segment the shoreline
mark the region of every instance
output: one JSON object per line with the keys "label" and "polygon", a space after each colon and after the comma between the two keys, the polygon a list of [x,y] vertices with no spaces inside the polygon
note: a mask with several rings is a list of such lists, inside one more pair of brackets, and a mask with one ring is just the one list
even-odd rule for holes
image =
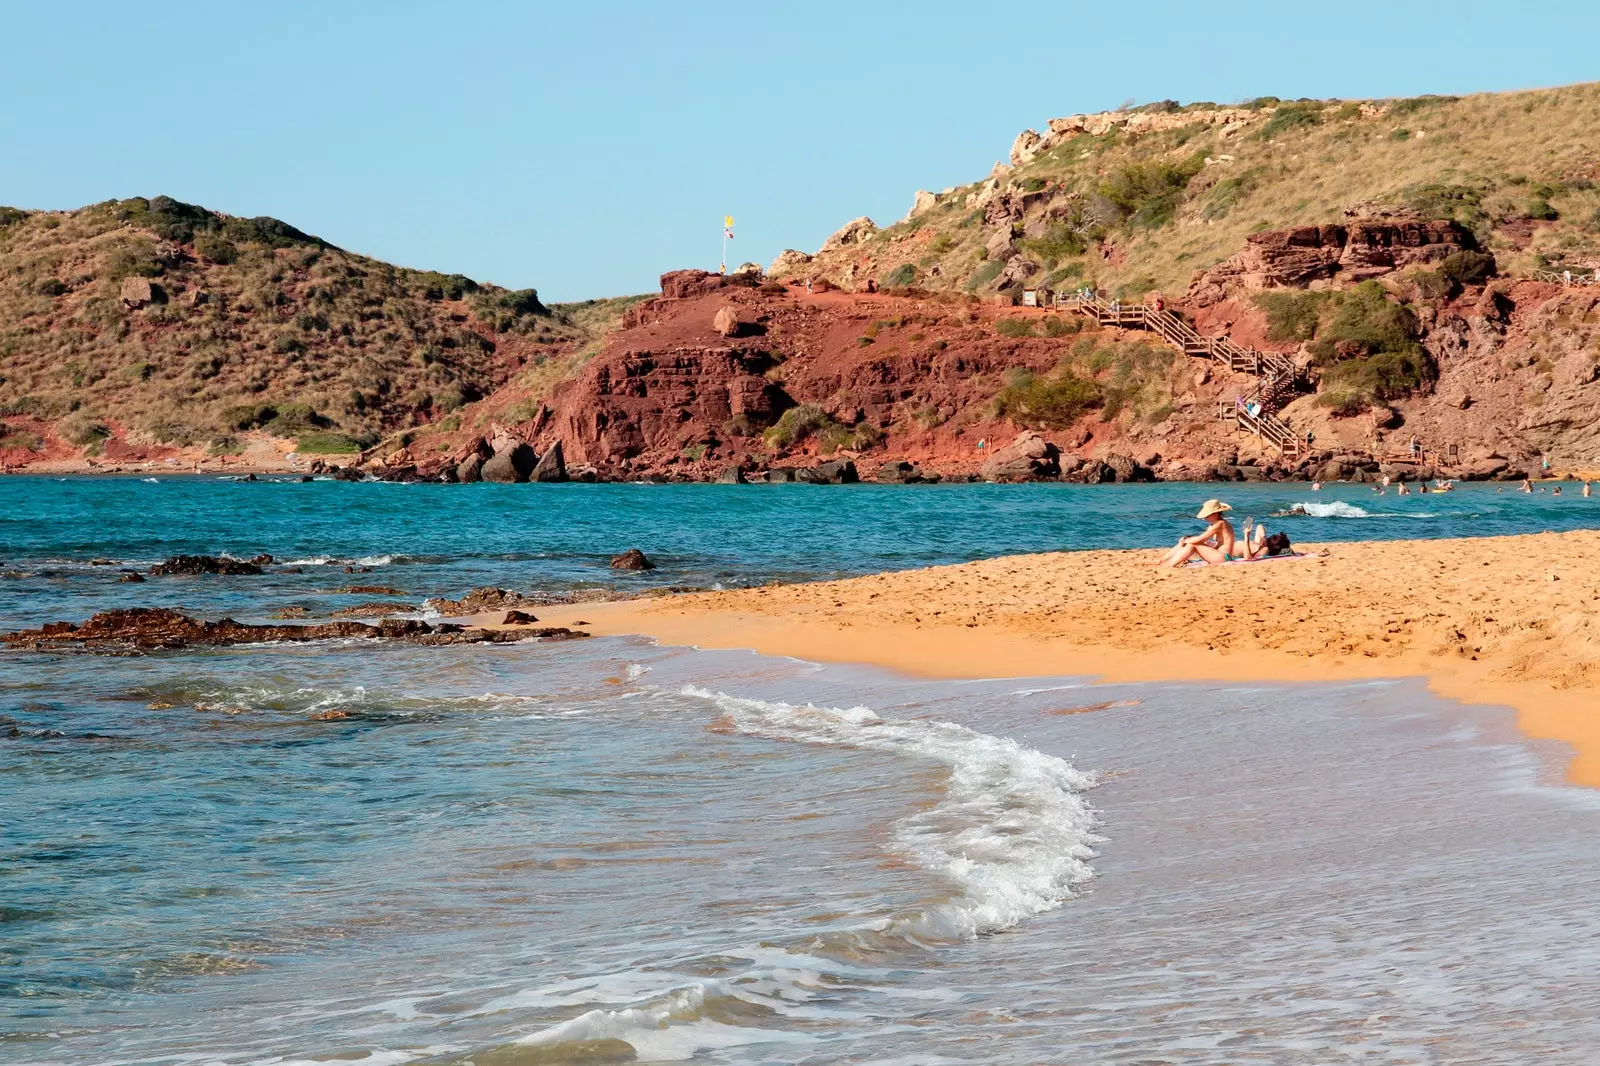
{"label": "shoreline", "polygon": [[1019,556],[825,582],[540,609],[540,624],[583,628],[596,635],[638,635],[666,644],[873,666],[912,676],[943,679],[1085,675],[1101,682],[1231,682],[1298,683],[1423,678],[1436,695],[1468,704],[1510,706],[1524,736],[1565,743],[1574,752],[1564,774],[1569,783],[1600,789],[1600,566],[1600,530],[1567,533],[1431,540],[1347,542],[1304,546],[1321,557],[1264,564],[1157,572],[1154,550],[1085,551]]}

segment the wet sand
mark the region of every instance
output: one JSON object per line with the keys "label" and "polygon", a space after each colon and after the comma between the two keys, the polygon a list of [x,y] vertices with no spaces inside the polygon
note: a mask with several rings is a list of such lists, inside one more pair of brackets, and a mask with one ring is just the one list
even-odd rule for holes
{"label": "wet sand", "polygon": [[1438,694],[1467,702],[1510,705],[1527,736],[1564,741],[1576,751],[1567,773],[1571,782],[1600,788],[1600,531],[1491,538],[1303,545],[1320,558],[1170,571],[1155,569],[1156,551],[1086,551],[1010,557],[837,581],[539,610],[541,625],[576,625],[598,634],[641,634],[669,644],[738,648],[821,661],[865,663],[938,679],[1087,674],[1109,681],[1202,680],[1316,680],[1425,676]]}

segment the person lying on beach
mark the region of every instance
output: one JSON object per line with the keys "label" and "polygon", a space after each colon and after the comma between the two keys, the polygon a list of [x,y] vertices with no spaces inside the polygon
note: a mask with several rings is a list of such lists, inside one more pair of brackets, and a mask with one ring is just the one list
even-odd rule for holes
{"label": "person lying on beach", "polygon": [[1235,530],[1224,516],[1231,506],[1212,498],[1202,506],[1196,517],[1209,524],[1205,531],[1194,536],[1182,538],[1157,566],[1178,567],[1197,557],[1208,563],[1222,563],[1244,558],[1235,554],[1237,546]]}
{"label": "person lying on beach", "polygon": [[1283,555],[1291,552],[1291,542],[1287,534],[1280,532],[1268,535],[1264,526],[1256,526],[1247,539],[1245,559],[1256,560]]}

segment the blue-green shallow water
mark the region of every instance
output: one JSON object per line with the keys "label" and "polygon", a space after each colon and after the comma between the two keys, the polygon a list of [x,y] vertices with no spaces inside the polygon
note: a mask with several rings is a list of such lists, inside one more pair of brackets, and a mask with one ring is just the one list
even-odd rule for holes
{"label": "blue-green shallow water", "polygon": [[[222,481],[212,479],[0,478],[0,617],[23,623],[81,616],[128,601],[236,613],[300,604],[314,613],[352,601],[333,592],[350,583],[390,585],[415,598],[459,594],[480,585],[553,590],[578,586],[727,585],[840,576],[1036,551],[1163,546],[1197,529],[1192,513],[1205,498],[1217,494],[1258,519],[1299,505],[1315,512],[1268,520],[1298,540],[1351,540],[1505,534],[1600,527],[1600,498],[1582,500],[1571,485],[1562,497],[1467,486],[1449,494],[1381,498],[1363,486],[1249,485],[797,486],[640,485],[464,486]],[[140,570],[176,553],[255,555],[264,551],[287,565],[262,578],[118,584],[116,567],[88,567],[93,558]],[[644,549],[661,567],[646,575],[615,575],[605,566],[609,556],[632,546]],[[351,579],[343,570],[348,565],[371,567],[371,573]]]}
{"label": "blue-green shallow water", "polygon": [[[865,671],[611,640],[433,649],[336,643],[123,656],[0,651],[0,1063],[151,1063],[700,1061],[713,1063],[1362,1062],[1590,1063],[1599,1044],[1599,811],[1589,793],[1558,787],[1561,751],[1522,743],[1502,713],[1443,705],[1414,685],[1128,686],[1087,691],[1079,681],[916,683]],[[0,610],[8,627],[148,602],[252,618],[293,603],[320,610],[361,599],[333,591],[347,582],[395,585],[411,599],[492,583],[523,589],[807,578],[1045,549],[1163,544],[1190,529],[1198,500],[1217,493],[1257,517],[1310,501],[1329,516],[1274,519],[1299,539],[1461,535],[1600,525],[1597,501],[1485,491],[1406,499],[1300,486],[993,487],[421,486],[18,479],[0,481]],[[141,567],[175,552],[265,552],[300,573],[122,584],[93,557]],[[605,557],[633,545],[658,558],[660,572],[613,576]]]}

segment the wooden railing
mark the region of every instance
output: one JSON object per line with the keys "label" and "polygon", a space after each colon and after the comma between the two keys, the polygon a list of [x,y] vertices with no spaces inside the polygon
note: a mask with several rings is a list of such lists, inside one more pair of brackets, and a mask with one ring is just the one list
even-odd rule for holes
{"label": "wooden railing", "polygon": [[1205,337],[1175,313],[1141,304],[1124,305],[1119,301],[1107,301],[1095,295],[1079,294],[1070,297],[1064,305],[1104,325],[1148,330],[1187,355],[1208,358],[1227,365],[1233,371],[1251,374],[1260,379],[1252,393],[1218,409],[1222,418],[1229,419],[1276,447],[1284,458],[1299,459],[1302,442],[1287,421],[1277,415],[1304,381],[1304,371],[1290,356],[1243,347],[1225,337]]}
{"label": "wooden railing", "polygon": [[1557,271],[1540,270],[1535,272],[1534,276],[1536,280],[1567,285],[1584,286],[1600,284],[1600,270],[1593,270],[1588,273],[1569,271],[1571,270]]}

